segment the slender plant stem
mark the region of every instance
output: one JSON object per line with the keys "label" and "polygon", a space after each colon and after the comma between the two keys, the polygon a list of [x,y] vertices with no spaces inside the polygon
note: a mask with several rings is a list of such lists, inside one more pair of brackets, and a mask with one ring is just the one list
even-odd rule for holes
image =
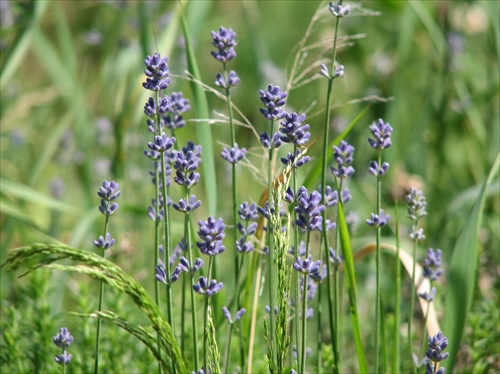
{"label": "slender plant stem", "polygon": [[[277,350],[275,334],[276,324],[276,317],[274,311],[277,304],[276,273],[276,255],[274,245],[274,227],[273,220],[269,219],[267,223],[268,227],[267,233],[269,246],[269,295],[270,317],[270,327],[268,341],[272,348],[273,356],[271,359],[270,367],[276,368],[277,362]],[[274,200],[273,195],[274,191],[273,180],[273,153],[274,155],[272,145],[269,150],[268,173],[268,206],[269,214],[270,216],[272,211],[280,208],[274,206]],[[271,139],[274,131],[274,121],[270,121],[270,137]]]}
{"label": "slender plant stem", "polygon": [[[295,309],[295,316],[294,320],[295,324],[294,328],[295,330],[295,338],[297,350],[300,342],[300,324],[299,311],[300,289],[300,275],[298,272],[294,272],[294,278],[295,282],[294,287]],[[295,257],[297,258],[299,255],[299,233],[298,226],[294,223],[294,239]],[[297,170],[295,167],[292,171],[292,187],[294,192],[294,196],[297,196],[298,186],[298,181]],[[294,208],[293,213],[293,222],[295,223],[297,219],[297,214]],[[297,368],[301,367],[300,362],[300,357],[301,356],[297,355]],[[294,145],[294,154],[298,153],[297,152],[297,147],[298,146]]]}
{"label": "slender plant stem", "polygon": [[[396,224],[396,274],[395,297],[395,301],[394,303],[395,315],[393,337],[393,349],[392,372],[395,373],[399,372],[399,353],[400,333],[399,329],[400,321],[400,314],[401,292],[401,275],[400,252],[399,230],[399,226],[400,225]],[[396,205],[396,217],[398,217],[397,212],[397,202]]]}
{"label": "slender plant stem", "polygon": [[[204,365],[205,369],[208,373],[209,370],[208,367],[208,351],[209,349],[207,345],[208,327],[208,319],[209,297],[205,295],[204,316],[204,332],[203,336],[204,336],[203,342],[204,350]],[[207,285],[210,284],[212,268],[213,264],[213,256],[209,256],[209,261],[207,279]]]}
{"label": "slender plant stem", "polygon": [[[190,287],[191,309],[192,309],[191,314],[193,341],[193,346],[194,366],[196,370],[199,370],[199,363],[198,340],[198,329],[197,312],[195,296],[195,292],[193,286],[195,283],[194,278],[194,274],[191,270],[190,275]],[[194,262],[193,250],[191,244],[191,238],[190,227],[191,229],[190,215],[188,212],[185,216],[185,239],[187,248],[188,258],[190,265],[192,266]],[[188,195],[187,193],[186,199],[188,199]]]}
{"label": "slender plant stem", "polygon": [[[412,253],[413,263],[412,267],[411,280],[410,303],[410,311],[408,323],[408,347],[410,358],[413,354],[411,333],[412,333],[412,324],[414,307],[415,297],[415,284],[416,262],[416,258],[417,238],[413,242]],[[414,363],[413,359],[411,360],[412,364],[413,372],[416,373],[417,369]],[[418,224],[418,218],[415,222],[415,228]]]}
{"label": "slender plant stem", "polygon": [[[430,308],[430,305],[432,301],[427,301],[426,310],[424,318],[424,325],[423,323],[424,328],[424,332],[422,336],[421,342],[418,359],[419,358],[423,357],[424,351],[425,343],[427,339],[426,338],[427,334],[425,333],[426,331],[427,321]],[[432,281],[430,282],[429,291],[429,295],[431,295],[432,285]]]}
{"label": "slender plant stem", "polygon": [[[306,348],[306,334],[307,316],[306,318],[307,312],[307,293],[308,279],[308,275],[306,272],[303,276],[302,306],[302,327],[301,334],[302,332],[301,350],[300,357],[301,355],[300,363],[300,367],[299,374],[305,373]],[[310,235],[310,231],[307,231],[306,238],[306,251],[305,258],[308,258],[309,254]]]}
{"label": "slender plant stem", "polygon": [[[101,319],[99,316],[97,319],[96,341],[95,343],[96,349],[95,356],[94,373],[98,373],[99,356],[100,342]],[[98,311],[101,312],[103,303],[104,295],[104,283],[101,279],[100,286],[99,300],[98,307]],[[105,238],[108,231],[109,221],[109,216],[106,215],[104,227],[103,237]],[[102,249],[101,257],[105,258],[105,249]]]}
{"label": "slender plant stem", "polygon": [[[376,233],[376,296],[375,331],[375,351],[376,363],[375,370],[377,373],[380,372],[380,346],[381,330],[380,332],[381,315],[380,311],[381,305],[380,267],[380,240],[381,228],[377,226]],[[376,208],[376,214],[380,214],[381,192],[381,181],[380,177],[377,177],[377,185]],[[379,168],[381,165],[381,159],[382,153],[380,150],[378,153],[378,162]]]}
{"label": "slender plant stem", "polygon": [[[333,86],[333,78],[328,79],[324,128],[323,141],[323,152],[321,180],[321,184],[323,197],[323,203],[325,200],[324,196],[326,188],[326,174],[328,158],[329,129],[330,127],[330,108],[332,100]],[[329,312],[329,322],[330,334],[332,338],[332,343],[335,363],[334,370],[336,374],[339,372],[339,361],[336,337],[335,328],[339,326],[334,326],[334,307],[332,297],[332,283],[329,275],[327,278],[327,288]],[[327,266],[328,275],[331,274],[331,268],[329,258],[329,245],[326,221],[326,208],[322,214],[323,218],[322,229],[323,239],[325,251],[325,259]],[[337,17],[333,42],[332,57],[330,71],[330,77],[332,77],[335,69],[336,49],[340,19]]]}

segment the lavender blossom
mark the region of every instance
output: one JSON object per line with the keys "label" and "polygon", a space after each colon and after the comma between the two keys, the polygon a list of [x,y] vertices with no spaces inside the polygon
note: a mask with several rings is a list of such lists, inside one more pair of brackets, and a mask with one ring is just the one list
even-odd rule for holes
{"label": "lavender blossom", "polygon": [[342,140],[338,146],[333,146],[333,156],[338,165],[337,167],[332,167],[331,170],[334,175],[339,178],[345,178],[350,176],[354,173],[354,169],[351,165],[353,161],[354,147],[350,145],[346,142]]}
{"label": "lavender blossom", "polygon": [[193,290],[198,293],[204,295],[208,297],[212,296],[219,292],[222,288],[223,287],[223,283],[221,282],[217,283],[216,279],[212,279],[208,285],[208,279],[204,277],[199,277],[199,282],[193,285]]}
{"label": "lavender blossom", "polygon": [[55,355],[55,360],[58,364],[63,365],[69,364],[72,358],[72,355],[67,353],[66,349],[70,346],[73,341],[73,336],[69,332],[69,330],[65,327],[61,328],[59,333],[54,336],[53,341],[56,346],[62,349],[62,353],[56,356]]}
{"label": "lavender blossom", "polygon": [[296,254],[295,248],[293,245],[288,252],[290,254],[296,257],[301,256],[305,256],[306,252],[306,248],[305,243],[304,241],[300,241],[298,248],[298,252]]}
{"label": "lavender blossom", "polygon": [[97,194],[101,199],[101,203],[100,201],[99,211],[103,214],[107,216],[111,216],[118,208],[118,204],[114,200],[122,193],[119,189],[119,184],[114,181],[108,181],[104,180]]}
{"label": "lavender blossom", "polygon": [[423,272],[423,276],[433,281],[437,280],[443,273],[443,270],[439,267],[441,267],[441,249],[434,250],[433,248],[429,248],[427,252],[427,256],[424,261]]}
{"label": "lavender blossom", "polygon": [[72,354],[70,354],[66,351],[63,352],[63,353],[56,356],[55,359],[56,363],[60,364],[61,365],[65,365],[69,364],[72,358]]}
{"label": "lavender blossom", "polygon": [[202,240],[202,242],[198,242],[196,243],[201,253],[211,256],[216,255],[225,251],[225,247],[223,246],[222,241],[225,236],[224,232],[225,228],[222,218],[215,220],[210,216],[207,221],[198,221],[199,227],[198,235]]}
{"label": "lavender blossom", "polygon": [[178,211],[182,213],[189,213],[194,210],[198,208],[201,204],[200,200],[197,201],[195,195],[191,195],[188,200],[187,203],[185,199],[180,199],[178,204],[172,204],[173,208]]}
{"label": "lavender blossom", "polygon": [[235,164],[241,160],[245,155],[247,151],[246,148],[239,149],[238,145],[239,144],[235,143],[233,148],[228,149],[224,148],[221,154],[221,157],[227,161],[233,164]]}
{"label": "lavender blossom", "polygon": [[212,45],[218,50],[211,52],[212,56],[217,60],[224,63],[233,59],[236,55],[234,48],[237,44],[235,38],[236,38],[236,34],[231,28],[227,29],[221,26],[218,32],[214,31],[211,32],[212,38]]}
{"label": "lavender blossom", "polygon": [[257,206],[255,203],[249,205],[248,202],[245,202],[240,205],[240,209],[238,210],[238,214],[241,220],[246,221],[255,221],[258,219]]}
{"label": "lavender blossom", "polygon": [[285,99],[287,96],[287,92],[282,92],[280,87],[268,84],[268,91],[260,90],[260,98],[265,108],[261,108],[260,111],[265,118],[271,121],[278,120],[286,116],[286,114],[281,107],[285,105]]}
{"label": "lavender blossom", "polygon": [[410,220],[416,221],[423,217],[427,215],[426,208],[426,200],[424,195],[422,191],[416,188],[411,187],[409,194],[405,196],[407,206],[407,210]]}
{"label": "lavender blossom", "polygon": [[299,189],[297,197],[297,205],[295,209],[297,216],[296,224],[301,228],[310,231],[321,231],[322,218],[321,213],[325,208],[325,206],[320,204],[321,200],[321,195],[316,191],[313,190],[310,195],[306,187],[302,186]]}
{"label": "lavender blossom", "polygon": [[231,88],[236,86],[240,83],[240,79],[235,72],[236,71],[230,71],[226,82],[225,78],[219,73],[217,73],[215,82],[214,83],[217,87],[224,88],[224,89]]}
{"label": "lavender blossom", "polygon": [[175,130],[184,127],[186,123],[185,122],[182,115],[184,113],[191,109],[187,98],[184,98],[182,92],[173,92],[170,97],[170,109],[169,113],[161,118],[162,123],[166,127],[171,130]]}
{"label": "lavender blossom", "polygon": [[278,148],[281,146],[282,142],[280,138],[280,133],[278,132],[274,133],[271,140],[267,132],[264,132],[259,135],[261,145],[264,147],[269,149],[274,148],[272,149]]}
{"label": "lavender blossom", "polygon": [[436,288],[434,287],[432,287],[430,292],[423,292],[418,294],[419,297],[428,302],[430,302],[434,300],[436,293]]}
{"label": "lavender blossom", "polygon": [[152,118],[158,115],[162,115],[166,113],[170,108],[171,104],[169,97],[165,97],[159,98],[158,106],[157,104],[156,106],[156,102],[151,96],[146,103],[144,107],[144,112],[148,117],[152,117]]}
{"label": "lavender blossom", "polygon": [[305,113],[299,116],[296,112],[291,114],[285,113],[284,119],[281,123],[281,126],[279,130],[281,134],[280,136],[281,140],[285,143],[293,143],[294,145],[301,146],[305,145],[309,140],[310,136],[310,132],[308,130],[310,129],[310,125],[303,123],[306,117]]}
{"label": "lavender blossom", "polygon": [[146,78],[146,82],[143,83],[143,87],[147,89],[152,91],[156,91],[165,90],[170,83],[169,74],[169,69],[167,63],[169,58],[161,58],[160,54],[156,52],[153,57],[148,55],[144,62],[146,66],[145,75],[149,78]]}
{"label": "lavender blossom", "polygon": [[343,259],[341,254],[337,254],[339,253],[335,250],[331,248],[329,248],[329,258],[330,262],[337,266],[343,262]]}
{"label": "lavender blossom", "polygon": [[379,164],[375,161],[371,160],[369,164],[369,172],[373,175],[377,177],[379,177],[383,176],[387,172],[389,168],[389,164],[385,161],[379,168]]}
{"label": "lavender blossom", "polygon": [[198,183],[200,177],[199,173],[194,171],[198,169],[200,161],[199,157],[189,148],[184,147],[182,151],[177,152],[176,155],[175,161],[173,166],[176,171],[176,175],[173,180],[179,185],[183,185],[189,188]]}
{"label": "lavender blossom", "polygon": [[164,267],[165,266],[161,263],[159,263],[155,268],[155,277],[157,281],[167,284],[167,276]]}
{"label": "lavender blossom", "polygon": [[98,248],[103,249],[107,249],[111,247],[115,244],[115,239],[111,237],[111,233],[107,233],[105,239],[103,236],[99,236],[99,238],[98,239],[93,241],[93,244]]}
{"label": "lavender blossom", "polygon": [[244,308],[242,308],[235,313],[234,319],[233,321],[232,316],[229,310],[224,306],[222,309],[222,311],[225,317],[229,322],[231,324],[235,323],[236,322],[241,319],[244,314],[246,313],[246,309]]}
{"label": "lavender blossom", "polygon": [[368,138],[368,140],[371,147],[378,150],[382,150],[390,147],[392,144],[390,136],[393,130],[389,123],[384,123],[383,119],[379,119],[378,121],[373,123],[370,126],[370,130],[375,139]]}
{"label": "lavender blossom", "polygon": [[176,141],[176,137],[167,137],[165,133],[160,134],[162,135],[158,135],[154,136],[154,142],[148,142],[148,147],[152,150],[157,152],[162,153],[172,148],[172,147]]}
{"label": "lavender blossom", "polygon": [[347,15],[350,11],[350,5],[345,5],[345,6],[338,4],[339,5],[334,5],[333,2],[330,2],[329,7],[330,12],[336,17],[341,18]]}
{"label": "lavender blossom", "polygon": [[297,149],[296,153],[288,153],[287,157],[285,158],[281,158],[281,161],[284,165],[289,166],[294,168],[298,168],[310,161],[310,157],[308,156],[300,156],[301,152]]}
{"label": "lavender blossom", "polygon": [[371,213],[371,218],[366,220],[367,224],[371,226],[378,227],[382,227],[386,225],[390,218],[390,215],[385,213],[383,209],[380,209],[380,211],[378,215],[373,213]]}
{"label": "lavender blossom", "polygon": [[304,274],[310,274],[319,272],[321,269],[321,261],[319,260],[315,262],[313,262],[312,255],[308,255],[310,256],[306,259],[302,259],[299,257],[297,257],[295,262],[293,265],[294,269]]}
{"label": "lavender blossom", "polygon": [[443,335],[440,330],[436,335],[428,337],[428,349],[426,355],[432,362],[437,363],[447,358],[449,354],[442,352],[447,348],[448,344],[448,339]]}

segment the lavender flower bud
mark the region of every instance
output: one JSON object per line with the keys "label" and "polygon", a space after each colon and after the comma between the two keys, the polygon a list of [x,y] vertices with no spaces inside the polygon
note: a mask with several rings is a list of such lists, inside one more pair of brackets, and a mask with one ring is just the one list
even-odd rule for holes
{"label": "lavender flower bud", "polygon": [[405,196],[409,217],[411,220],[416,221],[421,218],[427,215],[426,208],[426,199],[421,190],[411,187],[409,194]]}
{"label": "lavender flower bud", "polygon": [[430,293],[426,292],[420,293],[417,295],[424,300],[428,302],[430,302],[434,300],[436,293],[437,292],[435,287],[432,287]]}
{"label": "lavender flower bud", "polygon": [[189,110],[190,110],[189,100],[183,97],[182,92],[174,92],[170,97],[170,113],[162,118],[164,125],[169,129],[173,130],[184,127],[186,123],[183,118],[182,114]]}
{"label": "lavender flower bud", "polygon": [[217,283],[216,279],[211,279],[210,284],[206,283],[208,282],[207,278],[203,277],[199,277],[199,282],[193,285],[193,290],[198,293],[206,296],[209,297],[216,294],[217,293],[221,290],[223,286],[222,282]]}
{"label": "lavender flower bud", "polygon": [[166,278],[167,276],[163,266],[160,264],[155,267],[155,277],[157,281],[161,282],[166,284],[167,282]]}
{"label": "lavender flower bud", "polygon": [[56,356],[55,359],[56,363],[60,364],[61,365],[65,365],[69,364],[72,358],[72,354],[68,354],[67,351],[64,351],[63,353]]}
{"label": "lavender flower bud", "polygon": [[313,231],[315,230],[320,231],[322,222],[321,212],[325,209],[325,206],[320,204],[321,200],[321,195],[316,191],[312,191],[310,195],[305,187],[301,185],[297,197],[297,205],[295,209],[297,216],[296,224],[301,228],[309,231]]}
{"label": "lavender flower bud", "polygon": [[289,114],[285,113],[284,119],[281,124],[279,131],[281,133],[280,138],[283,142],[287,143],[291,143],[298,146],[304,146],[309,140],[311,134],[307,131],[310,129],[310,125],[303,123],[306,117],[305,113],[299,116],[296,112]]}
{"label": "lavender flower bud", "polygon": [[390,218],[389,214],[386,215],[383,209],[380,209],[380,211],[378,215],[373,213],[371,213],[371,218],[366,220],[367,224],[371,226],[378,227],[382,227],[386,225]]}
{"label": "lavender flower bud", "polygon": [[154,138],[154,143],[150,142],[148,142],[148,146],[151,150],[162,153],[169,149],[173,146],[176,141],[176,137],[170,137],[172,138],[167,137],[165,133],[162,133],[162,135],[156,135]]}
{"label": "lavender flower bud", "polygon": [[297,150],[296,153],[288,153],[287,157],[285,158],[281,158],[281,162],[285,165],[290,166],[294,168],[298,168],[310,161],[310,157],[309,156],[305,156],[299,157],[301,151]]}
{"label": "lavender flower bud", "polygon": [[196,243],[201,253],[211,256],[216,255],[225,251],[225,247],[222,245],[222,241],[225,236],[224,232],[225,228],[222,218],[215,220],[210,216],[207,221],[198,221],[199,227],[198,235],[202,240],[202,242],[198,242]]}
{"label": "lavender flower bud", "polygon": [[255,221],[258,219],[257,206],[255,203],[249,205],[248,202],[245,202],[240,205],[240,209],[238,210],[238,214],[241,220],[246,221]]}
{"label": "lavender flower bud", "polygon": [[334,80],[336,78],[340,78],[344,76],[344,66],[342,65],[340,65],[335,68],[333,76]]}
{"label": "lavender flower bud", "polygon": [[230,71],[229,75],[228,76],[227,83],[223,76],[219,73],[217,73],[215,82],[213,83],[218,87],[226,89],[226,88],[230,88],[234,87],[240,83],[240,79],[234,71]]}
{"label": "lavender flower bud", "polygon": [[354,173],[354,169],[351,165],[353,159],[354,147],[350,145],[346,142],[342,140],[338,147],[333,145],[333,156],[336,161],[338,165],[337,167],[332,167],[331,170],[334,175],[339,178],[345,178],[350,176]]}
{"label": "lavender flower bud", "polygon": [[446,349],[448,345],[448,339],[443,335],[440,330],[435,336],[428,336],[428,349],[426,355],[432,362],[436,363],[442,361],[448,357],[449,353],[441,353]]}
{"label": "lavender flower bud", "polygon": [[106,234],[106,238],[105,240],[103,236],[99,236],[99,238],[98,239],[93,241],[93,244],[98,248],[103,249],[107,249],[111,247],[115,244],[115,239],[112,238],[110,233],[108,233]]}
{"label": "lavender flower bud", "polygon": [[114,200],[119,196],[120,196],[121,192],[118,188],[119,188],[119,184],[113,181],[108,181],[104,180],[97,194],[101,199],[99,208],[100,212],[105,215],[108,216],[112,215],[118,208],[118,204],[115,202],[111,202]]}
{"label": "lavender flower bud", "polygon": [[346,6],[338,5],[334,5],[333,2],[330,2],[329,7],[331,13],[336,17],[340,18],[346,16],[350,11],[350,5],[344,5]]}
{"label": "lavender flower bud", "polygon": [[234,48],[237,44],[235,40],[236,34],[231,28],[227,29],[221,26],[218,32],[213,31],[211,32],[212,38],[212,45],[218,50],[211,52],[212,56],[217,60],[224,63],[234,58],[236,55]]}
{"label": "lavender flower bud", "polygon": [[66,327],[62,327],[64,328],[61,328],[59,333],[54,336],[53,341],[56,346],[60,348],[64,349],[70,346],[73,341],[73,338]]}
{"label": "lavender flower bud", "polygon": [[297,257],[295,262],[293,265],[294,269],[302,273],[306,274],[310,274],[319,272],[321,268],[321,261],[319,260],[315,262],[313,262],[311,254],[307,259],[302,259],[299,257]]}
{"label": "lavender flower bud", "polygon": [[145,75],[149,78],[146,78],[146,82],[143,83],[143,87],[149,90],[156,91],[165,90],[170,83],[169,74],[169,69],[167,63],[169,58],[161,58],[160,54],[157,51],[152,57],[148,55],[144,62],[146,66]]}
{"label": "lavender flower bud", "polygon": [[377,162],[372,160],[369,164],[369,172],[373,175],[377,177],[381,177],[382,176],[386,173],[389,168],[389,164],[386,162],[383,163],[382,166],[379,167],[378,163]]}
{"label": "lavender flower bud", "polygon": [[285,99],[287,96],[287,92],[282,92],[279,86],[275,86],[270,84],[267,91],[260,90],[260,98],[262,102],[265,107],[260,109],[261,114],[268,120],[273,121],[283,118],[286,114],[281,107],[285,104]]}
{"label": "lavender flower bud", "polygon": [[382,150],[390,147],[392,144],[390,136],[393,130],[389,123],[384,123],[383,119],[379,119],[378,121],[373,123],[370,126],[370,130],[375,139],[368,138],[370,146],[375,149]]}
{"label": "lavender flower bud", "polygon": [[238,145],[239,144],[235,143],[234,147],[229,149],[224,148],[221,154],[222,158],[229,162],[233,164],[235,164],[241,160],[245,155],[247,151],[246,148],[239,149]]}
{"label": "lavender flower bud", "polygon": [[191,195],[187,203],[184,199],[179,199],[179,204],[172,204],[173,208],[182,213],[190,213],[190,212],[195,210],[196,209],[201,205],[201,201],[199,200],[197,201],[195,195]]}

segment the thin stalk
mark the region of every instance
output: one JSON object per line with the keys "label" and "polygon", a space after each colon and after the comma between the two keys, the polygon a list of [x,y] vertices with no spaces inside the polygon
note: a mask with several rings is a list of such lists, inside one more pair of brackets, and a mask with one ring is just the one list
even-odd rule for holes
{"label": "thin stalk", "polygon": [[[401,270],[400,257],[399,226],[396,222],[396,264],[396,274],[395,297],[394,307],[395,309],[395,315],[393,337],[393,349],[392,372],[395,373],[399,372],[399,359],[400,333],[399,329],[400,321],[400,314],[401,292]],[[397,202],[396,205],[396,217],[398,217],[397,212]]]}
{"label": "thin stalk", "polygon": [[[380,372],[380,346],[381,330],[380,332],[381,315],[380,311],[381,305],[381,297],[380,274],[380,240],[381,228],[377,226],[376,233],[376,305],[375,328],[375,349],[376,363],[375,370],[377,373]],[[381,179],[378,175],[377,180],[376,212],[376,214],[380,214],[381,190]],[[381,165],[381,159],[382,153],[380,150],[378,153],[378,162],[379,168]]]}
{"label": "thin stalk", "polygon": [[[155,215],[156,213],[155,222],[155,237],[154,241],[155,265],[155,269],[159,263],[160,252],[160,248],[159,244],[160,240],[160,221],[158,218],[161,209],[160,204],[160,200],[159,189],[157,186],[155,189]],[[154,279],[155,287],[155,302],[159,307],[159,282]],[[155,172],[155,179],[157,185],[160,178],[159,174],[158,165],[156,161],[154,162]],[[160,335],[161,334],[157,333],[157,341],[158,351],[161,355],[161,344]],[[158,364],[158,372],[161,373],[161,362],[159,359]],[[168,266],[168,262],[163,262],[167,265],[164,266]]]}
{"label": "thin stalk", "polygon": [[[295,283],[294,287],[295,307],[295,316],[294,320],[295,324],[295,333],[296,347],[299,348],[300,336],[300,321],[299,317],[298,308],[300,297],[300,274],[297,272],[295,272],[294,277]],[[295,257],[298,257],[299,245],[299,233],[298,226],[294,223],[294,237]],[[297,196],[298,186],[298,181],[297,170],[295,167],[292,171],[292,180],[293,186],[294,196]],[[297,214],[294,208],[293,213],[293,222],[295,223],[297,219]],[[301,367],[300,362],[300,358],[297,354],[297,368]],[[297,152],[297,147],[298,146],[294,145],[294,154],[298,153]],[[293,355],[290,356],[293,357]]]}
{"label": "thin stalk", "polygon": [[[203,340],[204,352],[204,367],[207,372],[209,372],[208,365],[208,348],[207,344],[208,320],[209,297],[205,295],[204,314],[204,332],[203,336],[204,336]],[[212,268],[213,260],[213,256],[209,256],[209,261],[207,279],[207,285],[210,284],[210,280]]]}
{"label": "thin stalk", "polygon": [[[412,323],[414,307],[415,295],[415,284],[416,262],[416,257],[417,239],[413,240],[412,253],[413,261],[411,279],[410,303],[410,311],[408,323],[408,347],[410,356],[411,358],[413,354],[411,334],[412,330]],[[415,373],[418,371],[414,363],[413,359],[411,359],[413,371]],[[417,227],[418,221],[417,219],[415,222],[415,227]]]}
{"label": "thin stalk", "polygon": [[[270,344],[273,348],[273,356],[270,365],[271,368],[276,368],[277,362],[277,350],[275,344],[276,317],[274,311],[277,304],[277,296],[276,281],[277,277],[276,270],[276,255],[274,247],[274,224],[270,218],[267,223],[268,227],[267,236],[268,234],[269,252],[269,295],[270,317],[270,327],[268,339]],[[269,150],[268,175],[268,209],[270,215],[272,210],[280,208],[274,206],[273,189],[273,149],[271,146]],[[274,121],[270,121],[270,137],[272,138],[274,131]]]}
{"label": "thin stalk", "polygon": [[[333,78],[328,79],[324,128],[322,169],[321,178],[321,183],[323,198],[323,202],[325,201],[324,196],[326,188],[326,181],[327,159],[329,139],[330,115],[331,115],[330,110],[332,100],[333,86]],[[339,361],[335,329],[334,322],[334,307],[332,297],[332,285],[330,275],[327,278],[327,286],[330,334],[332,338],[332,343],[335,363],[334,370],[335,374],[339,373]],[[328,234],[326,226],[326,208],[322,214],[323,219],[322,230],[328,276],[332,273],[329,258],[329,249]],[[340,18],[337,17],[333,41],[333,46],[330,73],[330,77],[333,77],[335,68],[336,50]]]}
{"label": "thin stalk", "polygon": [[[306,272],[303,276],[303,281],[302,304],[302,328],[301,333],[302,331],[301,351],[300,356],[301,356],[299,373],[305,373],[306,348],[306,329],[307,319],[306,315],[307,309],[307,293],[308,279],[308,275]],[[307,231],[306,238],[306,251],[305,258],[308,258],[309,254],[310,231]]]}
{"label": "thin stalk", "polygon": [[[190,290],[191,306],[192,330],[193,338],[192,338],[194,362],[194,366],[196,370],[199,370],[199,364],[198,339],[198,331],[197,312],[195,296],[195,292],[192,286],[195,284],[194,277],[194,273],[190,271]],[[185,216],[185,237],[188,255],[188,259],[191,266],[192,266],[194,262],[193,255],[193,250],[191,247],[191,235],[190,230],[191,226],[190,221],[190,215],[188,212]],[[187,200],[189,193],[187,193],[186,198]],[[184,315],[184,309],[183,312]]]}
{"label": "thin stalk", "polygon": [[[424,332],[422,335],[421,343],[418,357],[419,359],[424,356],[424,351],[425,343],[427,340],[426,338],[427,334],[425,333],[426,329],[428,316],[430,308],[430,305],[432,301],[427,301],[426,311],[425,313],[423,327],[424,325]],[[429,295],[431,295],[432,285],[432,281],[430,282],[429,291]]]}
{"label": "thin stalk", "polygon": [[[98,373],[99,356],[100,342],[101,319],[99,316],[97,319],[96,342],[95,340],[96,351],[95,356],[94,373]],[[99,301],[98,308],[99,313],[102,309],[104,295],[104,283],[101,279],[100,286]],[[104,227],[103,237],[105,238],[108,231],[109,221],[109,216],[106,215]],[[102,249],[101,257],[105,258],[105,249]]]}

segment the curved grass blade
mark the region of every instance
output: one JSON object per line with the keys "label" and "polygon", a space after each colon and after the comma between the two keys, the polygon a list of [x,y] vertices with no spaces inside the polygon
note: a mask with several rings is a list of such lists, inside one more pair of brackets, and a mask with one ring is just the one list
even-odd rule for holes
{"label": "curved grass blade", "polygon": [[[206,121],[197,122],[195,126],[198,140],[202,147],[203,163],[202,161],[203,179],[207,196],[209,214],[213,216],[217,215],[217,189],[216,176],[213,145],[211,128]],[[181,18],[186,47],[186,53],[189,73],[197,80],[201,82],[201,77],[194,51],[190,40],[190,36],[184,11]],[[194,99],[194,109],[196,118],[201,119],[209,119],[209,111],[207,99],[203,88],[194,82],[190,81],[191,88]]]}
{"label": "curved grass blade", "polygon": [[471,306],[477,274],[478,256],[477,246],[479,231],[482,220],[487,188],[491,181],[498,173],[500,165],[500,152],[496,158],[488,177],[484,183],[470,214],[460,233],[453,251],[447,277],[448,281],[448,288],[445,307],[445,322],[444,335],[448,338],[450,358],[448,370],[451,372],[456,361],[469,310]]}
{"label": "curved grass blade", "polygon": [[350,309],[353,331],[359,367],[359,371],[366,374],[368,371],[364,352],[361,339],[361,335],[357,305],[356,294],[356,284],[354,266],[354,261],[347,224],[344,215],[342,203],[339,202],[338,211],[338,220],[340,240],[345,267],[345,276],[348,292],[350,304]]}
{"label": "curved grass blade", "polygon": [[[94,253],[60,244],[50,244],[36,243],[31,245],[17,248],[9,251],[7,258],[0,266],[1,267],[7,266],[9,271],[28,268],[23,276],[39,268],[43,267],[85,274],[107,283],[110,286],[131,296],[134,302],[147,316],[150,320],[154,329],[160,337],[162,346],[170,358],[166,372],[188,372],[179,346],[173,334],[172,329],[160,312],[158,307],[144,288],[134,279],[117,265]],[[54,263],[57,261],[67,259],[80,263],[79,265],[67,266]],[[35,265],[29,266],[30,263]]]}

